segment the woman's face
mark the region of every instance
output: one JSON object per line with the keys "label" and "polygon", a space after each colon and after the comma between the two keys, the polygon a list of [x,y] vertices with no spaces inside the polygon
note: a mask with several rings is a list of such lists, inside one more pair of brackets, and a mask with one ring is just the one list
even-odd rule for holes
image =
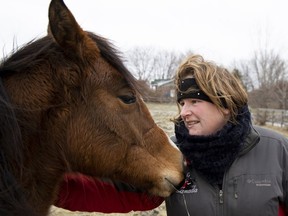
{"label": "woman's face", "polygon": [[213,103],[198,99],[188,98],[180,101],[181,110],[180,114],[190,135],[210,135],[220,130],[226,124],[229,119],[229,111],[230,110],[226,109],[224,115]]}

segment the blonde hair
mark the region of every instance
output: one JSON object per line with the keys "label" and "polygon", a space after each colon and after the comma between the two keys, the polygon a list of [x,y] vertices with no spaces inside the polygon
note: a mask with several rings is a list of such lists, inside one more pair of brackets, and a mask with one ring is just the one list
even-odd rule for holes
{"label": "blonde hair", "polygon": [[198,86],[210,99],[217,107],[223,113],[224,109],[229,109],[231,116],[230,121],[236,123],[236,118],[238,113],[238,109],[248,104],[248,96],[246,91],[242,85],[241,81],[226,69],[217,65],[213,62],[205,61],[202,56],[198,55],[191,55],[181,63],[176,73],[175,79],[176,89],[176,95],[180,91],[179,88],[180,81],[184,79],[191,76],[195,79]]}

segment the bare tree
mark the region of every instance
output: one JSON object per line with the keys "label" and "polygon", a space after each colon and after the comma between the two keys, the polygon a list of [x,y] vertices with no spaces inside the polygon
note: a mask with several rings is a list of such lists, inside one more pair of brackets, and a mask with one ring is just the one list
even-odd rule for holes
{"label": "bare tree", "polygon": [[252,68],[256,75],[257,79],[256,81],[257,81],[256,85],[260,88],[269,88],[273,86],[276,82],[283,78],[283,74],[285,71],[284,62],[279,55],[280,54],[277,54],[272,50],[269,51],[265,49],[254,53],[254,57],[251,61],[251,64]]}
{"label": "bare tree", "polygon": [[266,108],[282,108],[286,106],[283,102],[287,100],[287,70],[285,61],[276,53],[272,50],[263,49],[255,52],[252,59],[246,62],[241,62],[238,67],[241,74],[241,78],[247,89],[250,95],[250,102],[252,106]]}
{"label": "bare tree", "polygon": [[128,63],[127,64],[128,67],[138,80],[142,80],[146,81],[151,80],[152,77],[156,67],[156,63],[157,61],[155,57],[155,51],[153,48],[141,47],[135,47],[127,52]]}
{"label": "bare tree", "polygon": [[127,52],[128,67],[136,77],[136,78],[140,80],[151,81],[157,79],[168,79],[173,78],[177,68],[180,63],[184,58],[186,56],[192,53],[190,50],[184,53],[179,53],[162,49],[157,50],[153,48],[149,47],[135,47]]}
{"label": "bare tree", "polygon": [[[256,74],[257,80],[257,84],[259,91],[260,89],[261,94],[267,96],[262,99],[265,101],[265,108],[271,107],[271,106],[275,105],[275,98],[279,104],[283,99],[280,95],[286,94],[287,86],[281,85],[277,87],[275,86],[275,85],[280,83],[284,84],[287,82],[283,82],[287,77],[285,62],[281,57],[272,50],[268,51],[269,50],[263,50],[258,52],[255,52],[254,57],[251,62],[252,68]],[[276,87],[278,92],[278,94],[274,91]]]}
{"label": "bare tree", "polygon": [[248,92],[253,91],[255,89],[253,81],[252,74],[251,75],[249,67],[247,63],[247,62],[242,61],[236,65],[238,66],[234,65],[234,68],[232,72],[241,80],[242,84],[246,90]]}
{"label": "bare tree", "polygon": [[176,72],[177,68],[184,58],[192,54],[192,51],[187,51],[184,53],[174,52],[176,51],[159,50],[156,59],[157,59],[156,76],[155,78],[158,79],[169,79],[173,78]]}
{"label": "bare tree", "polygon": [[288,91],[288,82],[287,77],[288,79],[287,63],[279,57],[277,62],[277,68],[276,66],[277,71],[275,75],[277,78],[275,82],[274,87],[272,91],[274,100],[278,102],[278,107],[275,108],[285,109],[286,110],[287,109]]}
{"label": "bare tree", "polygon": [[157,62],[157,66],[155,69],[155,74],[154,79],[167,79],[172,77],[176,68],[178,64],[178,57],[174,52],[170,52],[165,50],[159,50],[156,57]]}
{"label": "bare tree", "polygon": [[285,111],[288,107],[288,88],[287,73],[287,69],[285,69],[286,72],[282,75],[286,77],[284,77],[276,83],[275,82],[274,89],[272,90],[275,100],[276,101],[277,101],[279,105],[277,108],[284,109]]}

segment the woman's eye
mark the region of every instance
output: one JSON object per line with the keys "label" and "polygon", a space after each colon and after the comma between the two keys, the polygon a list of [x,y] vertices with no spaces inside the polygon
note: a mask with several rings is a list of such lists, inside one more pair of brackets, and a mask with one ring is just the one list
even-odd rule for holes
{"label": "woman's eye", "polygon": [[119,96],[120,99],[126,104],[131,104],[136,102],[136,97],[133,95],[129,96],[125,95],[126,96]]}
{"label": "woman's eye", "polygon": [[185,104],[192,104],[192,105],[200,102],[200,100],[196,99],[185,99],[185,101],[183,101],[183,100],[179,102],[179,104],[182,108]]}
{"label": "woman's eye", "polygon": [[192,105],[193,104],[195,104],[200,101],[197,100],[191,100]]}

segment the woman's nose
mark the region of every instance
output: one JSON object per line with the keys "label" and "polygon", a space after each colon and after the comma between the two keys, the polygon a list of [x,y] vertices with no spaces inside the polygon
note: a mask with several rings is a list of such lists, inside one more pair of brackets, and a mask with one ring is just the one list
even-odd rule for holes
{"label": "woman's nose", "polygon": [[189,115],[191,115],[192,111],[191,112],[191,107],[187,104],[185,102],[181,109],[180,115],[182,116],[180,117],[185,117]]}

